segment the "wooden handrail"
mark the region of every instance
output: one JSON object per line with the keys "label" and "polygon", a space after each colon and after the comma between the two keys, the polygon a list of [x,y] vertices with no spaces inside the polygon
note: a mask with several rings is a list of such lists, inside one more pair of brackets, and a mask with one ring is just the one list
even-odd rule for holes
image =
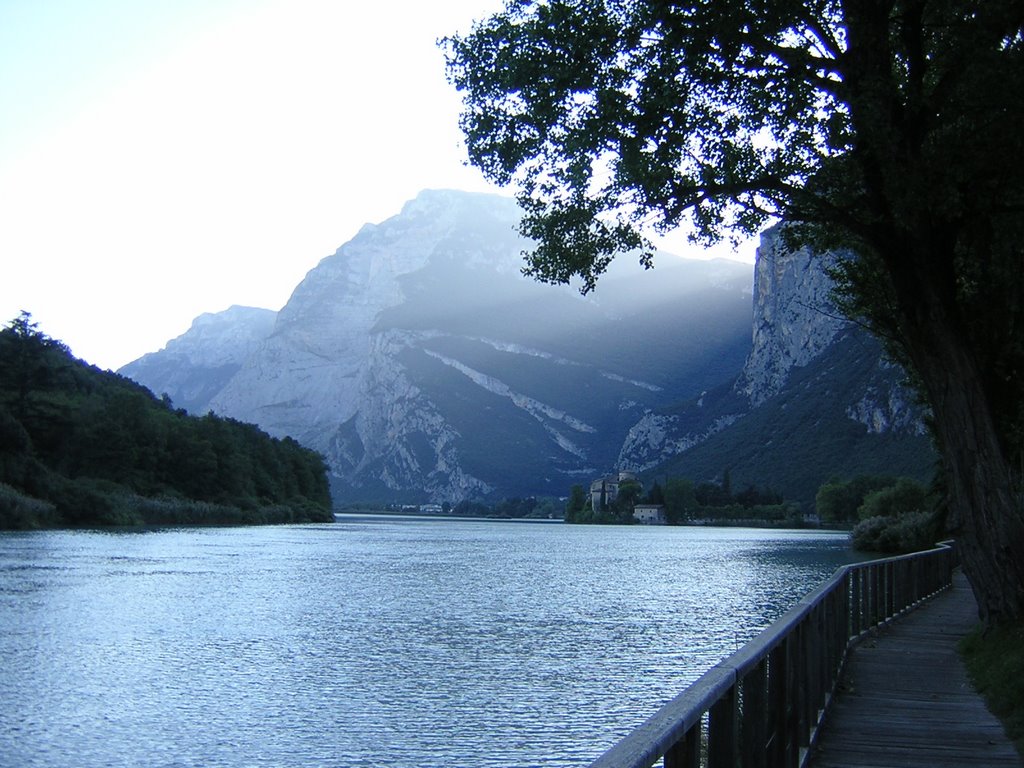
{"label": "wooden handrail", "polygon": [[957,551],[949,540],[931,550],[844,566],[746,645],[716,665],[591,764],[591,768],[648,768],[663,756],[665,768],[795,768],[802,765],[833,694],[849,650],[869,632],[951,586]]}

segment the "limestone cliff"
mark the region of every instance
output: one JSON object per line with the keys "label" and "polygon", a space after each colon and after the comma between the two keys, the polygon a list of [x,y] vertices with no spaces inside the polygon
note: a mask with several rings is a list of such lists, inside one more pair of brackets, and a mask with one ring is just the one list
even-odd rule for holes
{"label": "limestone cliff", "polygon": [[835,256],[787,249],[778,227],[763,232],[754,270],[753,319],[750,351],[737,377],[685,403],[647,411],[627,432],[616,467],[654,475],[679,475],[698,480],[716,480],[729,467],[734,482],[773,487],[811,507],[816,486],[833,474],[869,472],[907,474],[927,479],[933,459],[920,408],[903,383],[904,373],[885,358],[878,343],[838,314],[830,298],[832,287],[827,271]]}
{"label": "limestone cliff", "polygon": [[[747,354],[750,322],[750,266],[733,262],[691,262],[660,256],[653,277],[626,260],[601,281],[596,294],[584,298],[570,288],[541,285],[521,275],[521,253],[528,245],[514,231],[521,212],[510,198],[428,190],[381,224],[368,226],[307,274],[260,343],[230,356],[235,369],[206,400],[191,405],[255,423],[277,436],[289,435],[325,454],[333,472],[337,498],[448,500],[495,495],[565,494],[570,485],[612,464],[629,426],[645,411],[685,398],[734,375]],[[133,366],[141,381],[156,392],[184,390],[167,367],[145,379],[146,367]],[[188,379],[187,361],[176,375]]]}
{"label": "limestone cliff", "polygon": [[839,315],[831,300],[832,282],[825,270],[835,262],[832,254],[815,254],[805,247],[795,251],[786,248],[780,227],[776,226],[762,234],[756,258],[753,304],[752,348],[735,388],[748,398],[751,406],[756,407],[781,390],[793,369],[805,366],[832,344],[838,333],[849,325],[849,321]]}
{"label": "limestone cliff", "polygon": [[194,412],[215,411],[299,440],[327,456],[338,499],[454,501],[488,496],[565,495],[571,485],[615,468],[712,480],[728,465],[734,482],[769,485],[805,502],[826,474],[871,470],[921,473],[929,461],[920,412],[901,383],[902,374],[863,332],[838,317],[829,299],[828,257],[786,248],[776,228],[763,234],[754,269],[731,261],[687,262],[660,254],[653,276],[620,258],[592,296],[536,283],[521,276],[521,251],[528,246],[514,231],[521,212],[509,198],[428,190],[384,222],[366,227],[307,274],[279,313],[240,307],[198,318],[187,333],[121,371]]}
{"label": "limestone cliff", "polygon": [[159,394],[168,394],[176,406],[198,413],[205,413],[210,403],[270,335],[274,326],[276,312],[258,308],[234,306],[220,313],[205,313],[196,318],[187,332],[168,342],[162,350],[144,356],[121,368],[121,373],[154,389]]}

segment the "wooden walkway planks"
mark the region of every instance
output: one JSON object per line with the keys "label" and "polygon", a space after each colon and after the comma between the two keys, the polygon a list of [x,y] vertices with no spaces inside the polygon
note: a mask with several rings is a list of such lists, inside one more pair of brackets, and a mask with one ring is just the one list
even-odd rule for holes
{"label": "wooden walkway planks", "polygon": [[812,768],[942,768],[949,766],[1022,766],[1022,761],[998,722],[971,686],[956,650],[956,642],[971,630],[977,621],[976,603],[963,574],[956,573],[953,588],[862,642],[854,649],[808,765]]}

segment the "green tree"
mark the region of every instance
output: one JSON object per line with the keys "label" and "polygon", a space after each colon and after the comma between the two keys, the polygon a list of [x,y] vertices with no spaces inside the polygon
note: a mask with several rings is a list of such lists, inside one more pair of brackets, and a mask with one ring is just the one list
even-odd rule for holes
{"label": "green tree", "polygon": [[924,486],[908,478],[901,478],[892,485],[872,492],[866,495],[858,511],[858,517],[862,520],[877,516],[896,517],[906,513],[930,511],[932,505],[928,503],[928,491]]}
{"label": "green tree", "polygon": [[525,270],[543,281],[565,283],[577,278],[586,292],[616,254],[636,250],[646,266],[653,259],[648,231],[669,231],[689,219],[697,240],[714,243],[728,233],[753,233],[771,220],[788,221],[787,238],[819,248],[846,249],[835,275],[845,310],[886,340],[889,350],[915,377],[920,393],[931,409],[962,558],[985,619],[996,622],[1024,616],[1024,517],[1020,503],[1024,424],[1024,131],[1024,5],[1017,0],[700,0],[686,4],[644,0],[508,0],[505,9],[446,42],[449,77],[465,98],[461,121],[470,160],[498,183],[517,182],[525,212],[521,230],[536,243]]}
{"label": "green tree", "polygon": [[667,478],[664,492],[666,517],[669,524],[677,524],[692,517],[699,506],[692,481],[679,478]]}
{"label": "green tree", "polygon": [[647,495],[646,502],[650,504],[665,504],[665,499],[664,492],[661,486],[655,481]]}
{"label": "green tree", "polygon": [[824,522],[833,523],[855,523],[859,518],[858,510],[864,502],[866,496],[875,491],[895,485],[899,481],[895,477],[860,475],[848,481],[844,481],[838,478],[832,478],[820,487],[817,493],[815,503],[817,513]]}
{"label": "green tree", "polygon": [[633,510],[635,505],[640,502],[643,495],[643,488],[641,482],[634,480],[627,480],[619,483],[618,492],[613,506],[615,515],[619,522],[629,523],[633,522]]}
{"label": "green tree", "polygon": [[727,493],[723,486],[713,482],[700,482],[695,489],[695,496],[697,501],[701,506],[714,507],[723,507],[734,503],[731,494]]}
{"label": "green tree", "polygon": [[587,500],[587,493],[582,485],[577,484],[572,486],[569,499],[566,504],[564,521],[572,523],[580,522]]}
{"label": "green tree", "polygon": [[9,322],[0,334],[0,358],[5,362],[0,368],[0,401],[7,404],[15,418],[27,426],[31,423],[48,426],[63,416],[64,404],[59,397],[55,398],[52,393],[64,380],[69,364],[67,347],[41,332],[28,311],[22,311],[18,317]]}
{"label": "green tree", "polygon": [[254,426],[212,415],[193,419],[128,379],[75,360],[64,345],[42,334],[26,312],[0,331],[0,482],[13,490],[3,495],[8,512],[0,514],[0,526],[71,525],[132,525],[144,522],[276,522],[332,519],[324,458],[289,439],[273,439]]}
{"label": "green tree", "polygon": [[854,504],[849,493],[849,484],[842,481],[837,478],[832,478],[827,482],[818,488],[815,500],[816,510],[821,520],[826,523],[847,523],[856,521],[856,512],[858,505]]}

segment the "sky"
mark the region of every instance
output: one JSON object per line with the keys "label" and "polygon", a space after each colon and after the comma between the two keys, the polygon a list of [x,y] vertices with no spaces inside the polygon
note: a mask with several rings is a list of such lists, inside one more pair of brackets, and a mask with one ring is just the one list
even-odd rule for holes
{"label": "sky", "polygon": [[[238,304],[280,309],[306,273],[357,233],[363,224],[387,219],[424,188],[500,192],[467,164],[458,126],[459,96],[445,78],[443,56],[436,41],[499,9],[501,0],[393,0],[389,3],[293,0],[0,0],[0,325],[28,310],[43,332],[66,343],[75,355],[103,368],[116,369],[187,331],[194,317]],[[754,246],[716,254],[751,261]],[[665,243],[676,252],[688,250],[682,235]]]}

